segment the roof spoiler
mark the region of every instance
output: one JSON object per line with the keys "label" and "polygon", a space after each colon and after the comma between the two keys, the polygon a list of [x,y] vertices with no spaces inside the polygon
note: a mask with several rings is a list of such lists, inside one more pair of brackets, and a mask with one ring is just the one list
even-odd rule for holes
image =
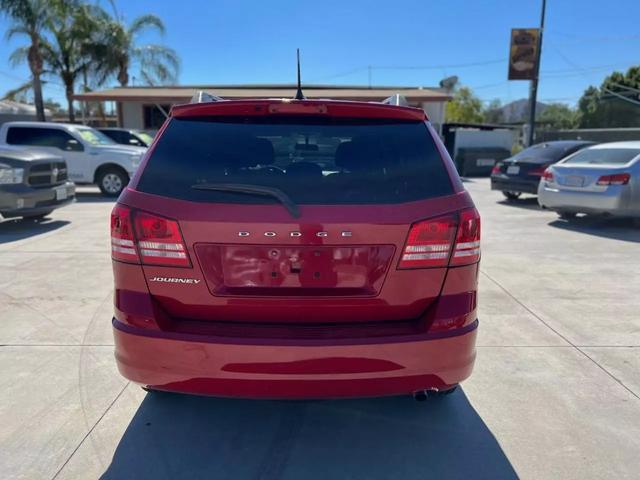
{"label": "roof spoiler", "polygon": [[189,103],[193,104],[194,103],[206,103],[213,102],[224,101],[224,99],[220,97],[210,94],[204,91],[200,90],[195,92],[191,99]]}
{"label": "roof spoiler", "polygon": [[395,94],[381,101],[382,105],[383,104],[399,106],[409,106],[409,104],[406,98],[402,95],[398,94]]}

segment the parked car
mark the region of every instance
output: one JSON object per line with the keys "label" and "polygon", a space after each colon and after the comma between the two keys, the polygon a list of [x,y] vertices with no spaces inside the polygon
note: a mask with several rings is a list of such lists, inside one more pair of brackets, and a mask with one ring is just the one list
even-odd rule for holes
{"label": "parked car", "polygon": [[584,149],[545,170],[538,191],[538,201],[541,206],[556,211],[562,218],[572,218],[579,213],[640,218],[640,141],[629,141],[600,144]]}
{"label": "parked car", "polygon": [[97,184],[104,195],[111,196],[119,195],[140,163],[142,155],[147,149],[140,147],[119,145],[100,132],[92,128],[80,125],[37,122],[7,122],[0,127],[0,144],[23,146],[34,150],[62,156],[68,165],[70,179],[76,183]]}
{"label": "parked car", "polygon": [[595,144],[595,142],[575,140],[562,140],[560,141],[552,141],[536,144],[525,149],[506,160],[495,165],[491,173],[491,189],[501,191],[508,201],[519,198],[522,193],[537,194],[540,179],[547,167],[574,153],[579,150]]}
{"label": "parked car", "polygon": [[119,144],[145,147],[149,147],[153,140],[153,136],[146,132],[141,130],[120,128],[98,128],[98,130],[110,138],[115,142]]}
{"label": "parked car", "polygon": [[480,218],[443,145],[421,109],[381,104],[324,100],[278,100],[212,101],[176,106],[150,154],[116,204],[110,220],[115,290],[114,336],[118,368],[125,377],[149,389],[226,396],[281,398],[335,397],[449,393],[471,373],[475,357],[477,282],[480,254]]}
{"label": "parked car", "polygon": [[32,218],[42,218],[50,214],[53,210],[69,204],[75,200],[75,185],[67,179],[67,167],[64,158],[47,153],[27,151],[23,149],[0,146],[0,215],[5,218],[17,217]]}

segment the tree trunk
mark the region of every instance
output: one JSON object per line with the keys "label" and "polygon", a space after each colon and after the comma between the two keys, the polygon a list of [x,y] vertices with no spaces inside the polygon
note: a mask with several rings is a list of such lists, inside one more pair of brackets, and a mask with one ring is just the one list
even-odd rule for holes
{"label": "tree trunk", "polygon": [[28,62],[30,70],[32,74],[32,78],[34,97],[34,102],[36,110],[37,121],[46,121],[45,116],[42,89],[41,77],[43,66],[43,60],[40,51],[40,38],[36,35],[31,35],[31,45],[28,52]]}
{"label": "tree trunk", "polygon": [[76,122],[75,121],[75,113],[74,109],[73,100],[74,91],[73,84],[69,85],[66,85],[66,91],[65,91],[68,104],[68,113],[69,121],[72,123]]}
{"label": "tree trunk", "polygon": [[43,98],[42,89],[42,85],[40,75],[34,73],[32,83],[34,95],[34,101],[36,110],[36,114],[37,120],[42,122],[46,121],[45,115]]}

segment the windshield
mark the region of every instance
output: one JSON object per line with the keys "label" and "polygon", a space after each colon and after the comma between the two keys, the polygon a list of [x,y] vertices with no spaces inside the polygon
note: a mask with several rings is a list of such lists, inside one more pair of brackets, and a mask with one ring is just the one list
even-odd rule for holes
{"label": "windshield", "polygon": [[148,145],[149,145],[153,142],[154,137],[146,132],[142,131],[135,131],[136,135],[144,142]]}
{"label": "windshield", "polygon": [[396,203],[419,200],[453,193],[452,185],[438,150],[424,123],[361,119],[256,117],[245,119],[236,117],[231,119],[189,118],[174,118],[161,136],[137,187],[144,192],[194,201],[245,203],[275,203],[276,198],[218,189],[191,188],[199,184],[237,184],[267,187],[280,190],[296,204],[351,204]]}
{"label": "windshield", "polygon": [[640,155],[640,149],[634,148],[595,148],[591,149],[583,150],[566,160],[563,164],[625,164],[629,162],[639,155]]}
{"label": "windshield", "polygon": [[100,131],[88,128],[77,128],[76,130],[81,136],[84,140],[93,145],[112,145],[116,143]]}

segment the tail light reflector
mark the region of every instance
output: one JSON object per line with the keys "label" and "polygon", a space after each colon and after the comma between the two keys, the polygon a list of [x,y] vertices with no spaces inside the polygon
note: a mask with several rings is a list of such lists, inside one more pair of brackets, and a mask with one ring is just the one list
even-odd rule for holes
{"label": "tail light reflector", "polygon": [[178,223],[174,220],[143,212],[133,210],[121,205],[115,205],[111,215],[111,230],[112,258],[119,261],[156,265],[184,267],[190,267],[191,263],[188,254]]}
{"label": "tail light reflector", "polygon": [[617,174],[601,176],[597,181],[597,185],[605,186],[610,185],[627,185],[630,179],[630,174],[626,173]]}
{"label": "tail light reflector", "polygon": [[480,218],[478,213],[474,208],[461,211],[459,216],[455,215],[444,216],[416,223],[411,227],[398,267],[401,269],[458,266],[476,263],[480,257]]}
{"label": "tail light reflector", "polygon": [[491,174],[498,174],[501,172],[501,168],[503,164],[501,162],[497,162],[493,167],[491,171]]}
{"label": "tail light reflector", "polygon": [[139,263],[131,220],[131,214],[130,209],[121,205],[116,205],[111,214],[111,244],[112,258],[116,260],[127,262]]}
{"label": "tail light reflector", "polygon": [[457,226],[457,220],[455,216],[450,216],[440,217],[414,224],[411,228],[406,242],[398,268],[402,269],[436,267],[442,267],[447,266]]}
{"label": "tail light reflector", "polygon": [[542,174],[542,179],[548,182],[554,181],[553,180],[553,174],[549,168],[546,168]]}
{"label": "tail light reflector", "polygon": [[450,263],[451,266],[456,266],[472,264],[478,262],[480,258],[480,216],[475,208],[464,210],[460,213],[460,221],[457,231],[454,251]]}

